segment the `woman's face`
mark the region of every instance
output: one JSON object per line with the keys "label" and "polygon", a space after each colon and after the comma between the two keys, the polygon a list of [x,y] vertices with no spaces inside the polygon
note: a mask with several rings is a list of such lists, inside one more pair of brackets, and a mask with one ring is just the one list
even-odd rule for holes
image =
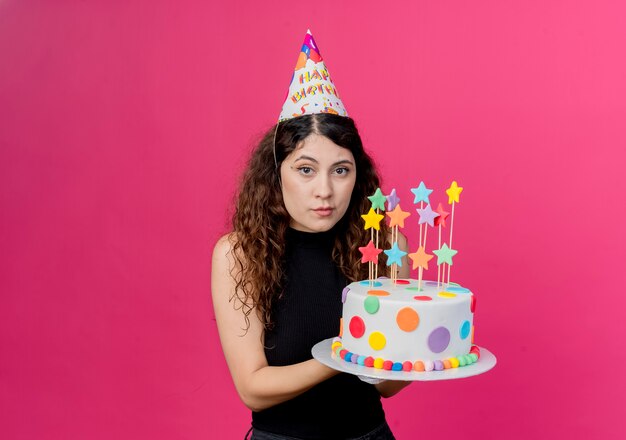
{"label": "woman's face", "polygon": [[322,232],[331,229],[344,215],[349,205],[356,178],[356,170],[354,158],[350,150],[337,145],[328,138],[317,134],[311,134],[292,153],[287,156],[281,165],[281,171],[282,190],[285,206],[291,218],[290,225],[294,229],[306,232]]}

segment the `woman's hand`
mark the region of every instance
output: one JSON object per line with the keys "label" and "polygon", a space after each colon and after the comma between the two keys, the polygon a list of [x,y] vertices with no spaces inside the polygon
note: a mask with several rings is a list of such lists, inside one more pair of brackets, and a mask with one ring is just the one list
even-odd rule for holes
{"label": "woman's hand", "polygon": [[375,385],[376,388],[382,397],[388,398],[393,396],[412,383],[412,381],[401,381],[389,380],[385,380]]}

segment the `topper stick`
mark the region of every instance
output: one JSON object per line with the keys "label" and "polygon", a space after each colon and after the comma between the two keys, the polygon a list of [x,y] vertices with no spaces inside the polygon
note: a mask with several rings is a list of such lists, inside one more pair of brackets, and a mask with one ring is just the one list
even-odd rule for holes
{"label": "topper stick", "polygon": [[[451,219],[450,236],[450,241],[449,239],[450,244],[450,248],[452,248],[453,227],[454,219],[454,213],[455,203],[453,200],[452,205]],[[448,264],[448,285],[450,282],[450,276],[451,266],[452,265]]]}
{"label": "topper stick", "polygon": [[[397,244],[398,241],[399,227],[398,225],[395,225],[393,229],[395,231],[395,235],[394,242]],[[397,263],[394,263],[394,285],[397,278]]]}
{"label": "topper stick", "polygon": [[[438,269],[437,288],[438,287],[440,286],[440,273]],[[438,263],[438,268],[439,270],[441,265],[439,265]]]}
{"label": "topper stick", "polygon": [[[418,280],[418,289],[422,290],[421,289],[422,280],[423,274],[423,269],[420,265]],[[425,249],[424,250],[426,249],[426,245],[427,233],[428,229],[426,224],[425,227],[425,231],[424,236],[423,243],[418,244]]]}
{"label": "topper stick", "polygon": [[[374,279],[377,279],[378,277],[378,263],[375,264],[374,273]],[[378,248],[379,236],[379,232],[377,229],[376,234],[376,238],[375,247]]]}
{"label": "topper stick", "polygon": [[[374,263],[375,262],[371,261],[369,263],[369,274],[370,286],[373,286],[373,279],[374,267]],[[374,241],[374,228],[371,228],[371,241]]]}
{"label": "topper stick", "polygon": [[[376,230],[376,232],[375,247],[378,248],[379,246],[379,230]],[[378,277],[378,263],[376,263],[374,277],[376,280]],[[379,208],[377,208],[376,211],[377,214],[379,214]],[[373,230],[372,233],[373,235]]]}
{"label": "topper stick", "polygon": [[[439,224],[438,244],[438,249],[442,248],[441,247],[442,226],[442,225],[441,221]],[[440,265],[437,266],[438,270],[438,285],[439,287],[440,272],[441,268]]]}
{"label": "topper stick", "polygon": [[[422,230],[423,224],[419,224],[419,244],[420,246],[422,242]],[[423,209],[424,202],[422,200],[420,203],[420,209]],[[419,223],[419,219],[418,222]]]}
{"label": "topper stick", "polygon": [[421,291],[422,289],[421,287],[422,283],[422,277],[423,269],[420,265],[419,269],[419,273],[418,290]]}

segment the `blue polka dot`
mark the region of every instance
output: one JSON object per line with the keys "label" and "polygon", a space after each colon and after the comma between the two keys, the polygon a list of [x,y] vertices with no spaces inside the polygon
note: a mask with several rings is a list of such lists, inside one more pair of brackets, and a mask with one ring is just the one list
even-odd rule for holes
{"label": "blue polka dot", "polygon": [[377,281],[370,282],[369,280],[362,280],[364,281],[360,281],[359,284],[369,286],[377,287],[381,287],[382,285],[382,283]]}
{"label": "blue polka dot", "polygon": [[470,290],[466,288],[462,287],[449,286],[446,290],[447,291],[455,293],[470,293]]}
{"label": "blue polka dot", "polygon": [[465,339],[469,336],[471,328],[470,322],[467,320],[465,321],[464,321],[460,328],[460,335],[461,339]]}
{"label": "blue polka dot", "polygon": [[402,364],[403,363],[397,362],[392,365],[392,371],[402,371]]}
{"label": "blue polka dot", "polygon": [[364,361],[366,357],[361,355],[362,356],[358,356],[357,363],[359,365],[364,366]]}
{"label": "blue polka dot", "polygon": [[351,362],[352,354],[352,352],[351,354],[350,352],[345,355],[344,360],[347,362]]}

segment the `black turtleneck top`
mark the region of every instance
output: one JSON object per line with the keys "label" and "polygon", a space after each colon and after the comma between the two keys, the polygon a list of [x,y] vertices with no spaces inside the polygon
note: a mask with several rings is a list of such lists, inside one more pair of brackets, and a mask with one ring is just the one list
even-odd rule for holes
{"label": "black turtleneck top", "polygon": [[[338,335],[342,311],[341,292],[348,282],[333,261],[331,255],[336,232],[310,233],[289,229],[286,236],[285,277],[283,296],[274,304],[272,311],[275,325],[272,330],[265,332],[265,355],[270,366],[285,366],[312,359],[311,349],[318,342]],[[257,429],[302,439],[341,439],[357,437],[372,430],[384,421],[384,414],[379,394],[373,385],[367,384],[353,375],[341,373],[292,399],[262,411],[252,413],[252,426]]]}

